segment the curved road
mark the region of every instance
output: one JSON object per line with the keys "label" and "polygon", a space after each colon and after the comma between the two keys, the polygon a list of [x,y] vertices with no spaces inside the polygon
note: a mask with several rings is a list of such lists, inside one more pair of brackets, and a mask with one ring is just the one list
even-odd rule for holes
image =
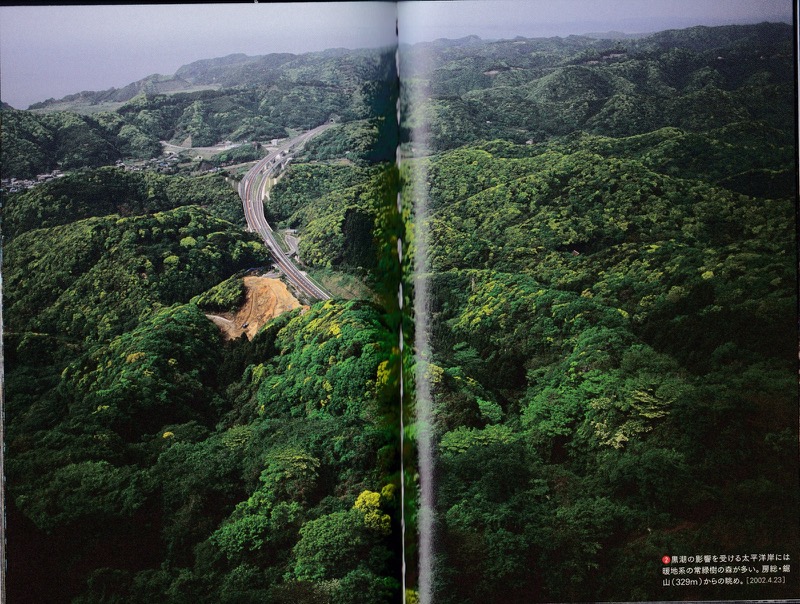
{"label": "curved road", "polygon": [[285,142],[253,166],[243,178],[239,185],[239,194],[242,200],[248,227],[260,235],[270,250],[277,265],[291,283],[300,290],[312,298],[324,300],[330,298],[329,294],[312,281],[294,265],[275,240],[273,232],[264,215],[263,201],[268,180],[281,170],[291,158],[290,153],[299,149],[311,138],[329,128],[332,124],[325,124]]}

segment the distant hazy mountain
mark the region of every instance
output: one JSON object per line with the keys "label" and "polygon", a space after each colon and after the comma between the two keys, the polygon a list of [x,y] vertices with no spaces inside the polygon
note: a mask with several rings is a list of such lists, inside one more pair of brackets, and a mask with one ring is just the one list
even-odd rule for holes
{"label": "distant hazy mountain", "polygon": [[276,53],[260,56],[250,56],[240,53],[218,58],[199,60],[179,68],[174,77],[183,79],[194,84],[214,84],[226,86],[234,86],[243,84],[262,83],[266,80],[277,79],[279,68],[303,55],[298,55],[287,53]]}
{"label": "distant hazy mountain", "polygon": [[596,39],[609,39],[613,40],[622,39],[635,39],[644,37],[651,34],[647,33],[627,33],[619,31],[609,31],[605,32],[594,32],[584,33],[583,36]]}
{"label": "distant hazy mountain", "polygon": [[[442,148],[453,148],[480,140],[541,141],[581,129],[606,136],[629,136],[667,127],[702,131],[723,125],[731,114],[744,122],[763,122],[777,128],[794,114],[771,110],[770,95],[792,94],[793,77],[792,28],[786,23],[667,30],[639,38],[615,39],[580,36],[486,41],[475,36],[404,46],[403,76],[423,89],[435,111],[413,117],[430,125],[431,140]],[[168,76],[153,75],[118,89],[82,93],[33,105],[42,115],[3,107],[1,162],[5,173],[20,178],[53,169],[112,163],[120,157],[149,158],[161,153],[160,140],[187,146],[209,146],[221,141],[270,140],[332,120],[345,123],[396,113],[390,83],[396,82],[394,51],[334,49],[300,55],[281,53],[258,56],[238,54],[192,62]]]}
{"label": "distant hazy mountain", "polygon": [[[107,102],[125,102],[141,94],[162,94],[193,91],[200,89],[271,85],[280,80],[288,80],[306,83],[313,80],[326,85],[338,85],[353,78],[357,71],[351,67],[376,54],[374,49],[361,49],[355,50],[336,48],[319,52],[302,54],[278,53],[256,56],[250,56],[239,53],[217,58],[199,60],[180,67],[174,75],[154,74],[120,88],[112,88],[101,91],[84,91],[57,99],[50,99],[32,104],[28,109],[51,110],[64,109],[63,105],[94,105]],[[337,59],[345,59],[338,76],[330,74],[322,81],[317,77],[320,66]]]}
{"label": "distant hazy mountain", "polygon": [[221,141],[266,140],[287,136],[288,129],[305,130],[332,120],[343,122],[376,119],[375,127],[388,128],[384,140],[391,143],[398,132],[388,126],[396,112],[393,88],[397,81],[394,49],[349,50],[340,48],[301,55],[283,53],[258,56],[239,54],[193,62],[178,69],[175,75],[153,75],[121,88],[76,93],[59,100],[51,99],[31,106],[35,111],[22,111],[3,105],[0,165],[4,176],[26,178],[57,168],[66,170],[84,166],[103,166],[123,158],[147,159],[161,154],[161,140],[187,146],[209,146]]}

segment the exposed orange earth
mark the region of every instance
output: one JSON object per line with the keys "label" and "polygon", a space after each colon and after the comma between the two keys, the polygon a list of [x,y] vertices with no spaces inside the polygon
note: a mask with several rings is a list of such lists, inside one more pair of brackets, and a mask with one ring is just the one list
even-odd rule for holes
{"label": "exposed orange earth", "polygon": [[244,332],[247,336],[251,340],[261,327],[273,318],[285,312],[302,306],[299,302],[289,291],[287,287],[280,279],[249,276],[244,278],[244,283],[246,290],[246,301],[237,313],[209,314],[205,315],[218,326],[226,339],[234,339],[240,337]]}

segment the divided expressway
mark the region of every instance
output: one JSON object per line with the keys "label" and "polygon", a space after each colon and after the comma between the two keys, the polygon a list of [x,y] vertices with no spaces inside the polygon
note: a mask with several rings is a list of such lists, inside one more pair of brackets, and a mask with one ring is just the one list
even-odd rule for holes
{"label": "divided expressway", "polygon": [[270,250],[276,264],[292,285],[313,299],[326,300],[331,296],[297,268],[277,243],[273,232],[264,215],[263,201],[269,179],[274,177],[291,158],[290,153],[299,149],[311,138],[327,129],[332,124],[325,124],[286,141],[254,165],[241,180],[238,191],[243,203],[244,211],[249,229],[259,234]]}

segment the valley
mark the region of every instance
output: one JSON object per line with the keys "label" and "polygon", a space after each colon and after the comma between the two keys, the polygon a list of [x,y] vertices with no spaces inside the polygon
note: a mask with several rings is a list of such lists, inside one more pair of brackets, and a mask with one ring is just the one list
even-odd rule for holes
{"label": "valley", "polygon": [[[664,584],[683,557],[799,556],[796,327],[797,86],[793,29],[786,22],[748,25],[698,26],[639,35],[605,34],[483,39],[474,35],[383,48],[213,57],[117,89],[81,93],[19,110],[2,106],[0,170],[9,185],[51,174],[33,187],[3,192],[3,301],[9,598],[37,602],[431,602],[445,604],[510,602],[780,599],[799,593],[794,563],[745,572],[698,564],[732,582]],[[745,575],[772,580],[731,584]]]}

